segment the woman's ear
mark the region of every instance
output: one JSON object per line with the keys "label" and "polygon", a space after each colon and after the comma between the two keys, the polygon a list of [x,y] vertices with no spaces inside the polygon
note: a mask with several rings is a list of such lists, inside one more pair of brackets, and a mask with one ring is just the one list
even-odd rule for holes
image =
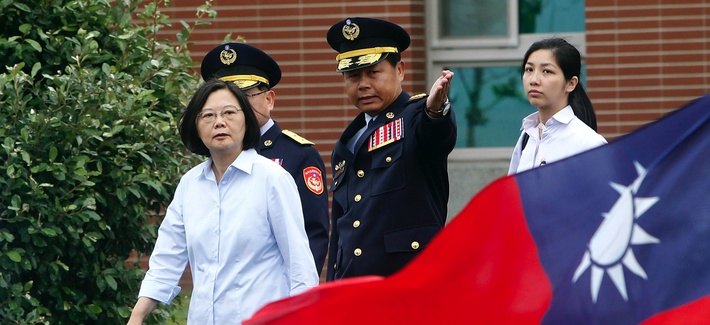
{"label": "woman's ear", "polygon": [[579,82],[579,80],[577,76],[573,76],[567,83],[565,90],[567,93],[571,93],[576,87]]}

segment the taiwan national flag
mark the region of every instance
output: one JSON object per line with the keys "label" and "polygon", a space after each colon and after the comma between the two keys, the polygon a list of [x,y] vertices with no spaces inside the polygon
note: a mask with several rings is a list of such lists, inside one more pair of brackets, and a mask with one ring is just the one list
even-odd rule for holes
{"label": "taiwan national flag", "polygon": [[471,200],[464,209],[415,260],[399,272],[387,278],[371,276],[326,283],[302,294],[267,305],[244,324],[656,324],[710,324],[710,99],[710,94],[695,101],[657,121],[608,144],[564,160],[495,181]]}

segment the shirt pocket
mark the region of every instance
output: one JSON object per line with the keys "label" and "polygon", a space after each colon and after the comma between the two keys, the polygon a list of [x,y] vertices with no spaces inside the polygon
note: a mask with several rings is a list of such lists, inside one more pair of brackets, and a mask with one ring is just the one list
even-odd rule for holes
{"label": "shirt pocket", "polygon": [[375,151],[372,155],[371,170],[373,182],[372,183],[371,195],[374,196],[404,188],[406,184],[406,168],[403,155],[404,147],[404,141],[398,141]]}
{"label": "shirt pocket", "polygon": [[384,234],[385,252],[387,253],[416,252],[420,251],[426,247],[432,239],[442,228],[437,225],[428,225],[405,229],[390,232]]}

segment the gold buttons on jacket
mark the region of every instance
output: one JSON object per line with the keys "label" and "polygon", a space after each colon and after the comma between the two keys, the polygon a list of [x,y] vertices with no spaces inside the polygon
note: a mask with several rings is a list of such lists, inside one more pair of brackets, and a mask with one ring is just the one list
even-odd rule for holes
{"label": "gold buttons on jacket", "polygon": [[353,223],[353,227],[356,228],[358,228],[360,226],[361,222],[359,220],[355,220]]}
{"label": "gold buttons on jacket", "polygon": [[360,256],[362,254],[362,250],[360,248],[356,248],[354,251],[354,255],[356,256]]}
{"label": "gold buttons on jacket", "polygon": [[361,201],[362,197],[360,194],[357,194],[354,198],[355,202],[357,202]]}
{"label": "gold buttons on jacket", "polygon": [[266,140],[265,142],[264,140],[264,145],[267,146],[267,147],[272,145],[273,144],[272,140]]}
{"label": "gold buttons on jacket", "polygon": [[357,176],[360,178],[364,177],[364,173],[365,174],[363,170],[358,170],[357,172]]}
{"label": "gold buttons on jacket", "polygon": [[390,163],[392,160],[392,158],[390,157],[386,157],[385,161],[388,163]]}
{"label": "gold buttons on jacket", "polygon": [[420,246],[420,245],[417,241],[413,241],[411,244],[411,248],[415,250],[417,250]]}

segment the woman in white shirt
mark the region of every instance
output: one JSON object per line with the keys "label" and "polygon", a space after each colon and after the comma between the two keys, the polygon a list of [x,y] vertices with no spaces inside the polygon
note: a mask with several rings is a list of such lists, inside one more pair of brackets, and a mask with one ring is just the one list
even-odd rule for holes
{"label": "woman in white shirt", "polygon": [[191,152],[210,157],[183,175],[160,227],[157,240],[149,261],[149,269],[142,283],[138,299],[128,324],[140,324],[159,302],[169,304],[181,289],[177,285],[189,260],[193,279],[193,288],[188,314],[188,324],[237,324],[250,317],[261,307],[270,302],[299,293],[317,285],[319,280],[305,230],[297,187],[289,173],[272,161],[257,154],[255,150],[260,140],[258,121],[248,99],[234,83],[211,79],[203,84],[192,97],[182,117],[180,132],[183,143]]}
{"label": "woman in white shirt", "polygon": [[557,38],[549,38],[534,43],[525,54],[522,65],[522,79],[527,98],[532,105],[537,107],[537,111],[523,119],[522,132],[514,149],[508,173],[514,174],[571,156],[606,143],[605,139],[596,132],[596,118],[591,102],[579,80],[581,72],[581,56],[576,48],[563,39]]}

